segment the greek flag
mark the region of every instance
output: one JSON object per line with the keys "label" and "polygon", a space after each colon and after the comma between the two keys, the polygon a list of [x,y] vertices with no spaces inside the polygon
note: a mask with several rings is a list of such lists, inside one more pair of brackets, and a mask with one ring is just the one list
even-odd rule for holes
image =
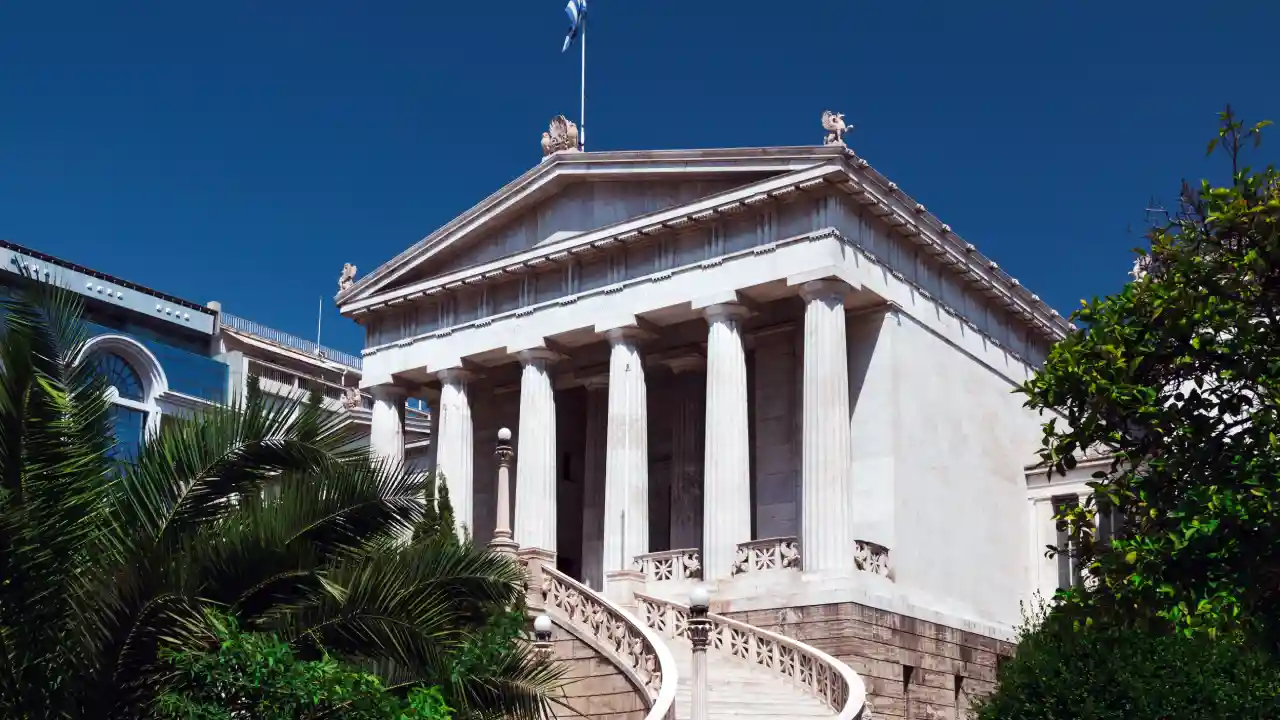
{"label": "greek flag", "polygon": [[571,25],[570,29],[564,41],[562,52],[567,51],[585,23],[587,10],[587,0],[569,0],[566,9]]}

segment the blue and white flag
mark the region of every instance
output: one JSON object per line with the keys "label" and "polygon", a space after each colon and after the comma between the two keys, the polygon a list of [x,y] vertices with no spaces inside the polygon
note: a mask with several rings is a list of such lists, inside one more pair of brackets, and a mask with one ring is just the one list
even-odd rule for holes
{"label": "blue and white flag", "polygon": [[562,52],[566,51],[578,35],[585,23],[587,10],[587,0],[569,0],[566,9],[571,25],[570,29],[564,41]]}

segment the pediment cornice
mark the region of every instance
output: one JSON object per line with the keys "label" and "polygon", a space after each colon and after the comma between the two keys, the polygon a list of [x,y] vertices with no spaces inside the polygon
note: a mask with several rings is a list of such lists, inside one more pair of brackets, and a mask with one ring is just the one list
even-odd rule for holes
{"label": "pediment cornice", "polygon": [[579,257],[653,239],[665,233],[690,228],[767,203],[801,195],[832,192],[836,188],[850,196],[900,236],[906,238],[987,298],[992,304],[1004,308],[1049,342],[1059,340],[1074,327],[1062,316],[951,229],[851,151],[838,149],[826,162],[701,199],[683,206],[644,215],[499,259],[383,293],[370,292],[360,298],[351,297],[340,305],[343,315],[356,316],[430,296],[447,294],[460,288],[481,286],[517,275],[545,270],[552,265],[571,262]]}
{"label": "pediment cornice", "polygon": [[819,164],[842,156],[843,147],[797,147],[595,152],[562,152],[546,157],[543,161],[375,270],[335,297],[340,306],[357,303],[381,291],[389,284],[446,250],[464,241],[477,230],[489,226],[554,193],[564,184],[586,178],[598,180],[640,180],[702,175],[723,177],[742,174],[785,173]]}

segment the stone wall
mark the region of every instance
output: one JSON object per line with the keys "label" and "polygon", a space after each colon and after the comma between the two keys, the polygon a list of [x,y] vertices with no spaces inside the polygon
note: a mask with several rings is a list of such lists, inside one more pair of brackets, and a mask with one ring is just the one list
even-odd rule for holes
{"label": "stone wall", "polygon": [[559,626],[555,626],[553,633],[553,652],[565,668],[563,692],[553,700],[554,717],[564,719],[617,720],[643,720],[647,712],[646,704],[640,692],[619,669],[595,649]]}
{"label": "stone wall", "polygon": [[993,689],[998,657],[1012,655],[1010,643],[854,603],[724,613],[729,617],[805,642],[847,663],[864,678],[875,719],[898,718],[913,720],[965,720],[970,700]]}

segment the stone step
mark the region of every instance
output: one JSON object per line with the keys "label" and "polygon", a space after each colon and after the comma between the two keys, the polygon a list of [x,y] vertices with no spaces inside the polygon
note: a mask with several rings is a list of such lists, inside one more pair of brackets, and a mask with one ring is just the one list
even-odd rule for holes
{"label": "stone step", "polygon": [[[834,718],[837,713],[805,689],[772,670],[721,651],[709,650],[707,654],[708,696],[708,716],[714,720],[730,720],[734,718],[750,718],[754,720],[787,720],[791,718]],[[692,649],[687,641],[666,640],[675,658],[679,677],[675,701],[678,717],[687,717],[691,706],[692,690]]]}

